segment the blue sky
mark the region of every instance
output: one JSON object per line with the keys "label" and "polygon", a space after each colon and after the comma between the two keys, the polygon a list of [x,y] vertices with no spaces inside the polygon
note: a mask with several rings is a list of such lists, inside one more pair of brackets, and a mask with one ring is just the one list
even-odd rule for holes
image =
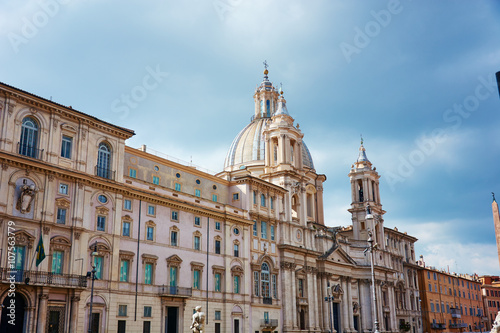
{"label": "blue sky", "polygon": [[253,91],[262,80],[263,60],[269,63],[269,78],[277,85],[282,81],[289,112],[299,124],[314,160],[317,172],[329,177],[324,187],[325,214],[328,226],[349,225],[350,186],[347,174],[358,153],[360,133],[364,138],[368,157],[381,175],[381,200],[386,211],[385,224],[418,237],[415,253],[422,254],[428,265],[463,273],[500,274],[491,211],[491,191],[500,192],[499,170],[500,156],[499,116],[500,100],[493,76],[500,68],[500,3],[496,1],[293,1],[229,0],[132,2],[85,0],[42,0],[0,2],[0,81],[136,131],[137,135],[127,143],[134,148],[143,144],[169,155],[215,171],[222,170],[225,155],[234,137],[248,123],[253,112]]}

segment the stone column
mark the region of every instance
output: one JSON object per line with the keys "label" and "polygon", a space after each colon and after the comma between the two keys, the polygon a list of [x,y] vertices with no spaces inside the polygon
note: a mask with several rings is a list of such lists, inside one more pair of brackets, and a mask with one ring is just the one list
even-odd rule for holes
{"label": "stone column", "polygon": [[348,305],[347,286],[346,279],[345,277],[341,277],[341,286],[343,290],[341,305],[342,305],[342,330],[344,333],[349,331],[348,309]]}
{"label": "stone column", "polygon": [[372,313],[372,303],[371,301],[372,297],[370,288],[371,288],[370,284],[364,280],[360,280],[360,291],[361,313],[361,317],[362,327],[364,331],[368,331],[369,329],[373,328]]}
{"label": "stone column", "polygon": [[349,326],[351,331],[354,331],[354,324],[352,300],[352,290],[351,279],[350,276],[347,280],[347,293],[348,305],[347,303],[348,310]]}
{"label": "stone column", "polygon": [[281,164],[285,162],[285,137],[283,134],[279,136],[278,141],[278,164]]}
{"label": "stone column", "polygon": [[311,272],[311,267],[307,267],[306,274],[307,283],[308,297],[308,308],[309,326],[308,324],[309,329],[313,328],[315,325],[315,320],[314,315],[315,310],[314,303],[317,299],[315,296],[313,284],[313,278]]}
{"label": "stone column", "polygon": [[36,313],[35,312],[36,308],[34,307],[26,307],[25,310],[27,312],[26,315],[26,332],[34,332],[34,326]]}
{"label": "stone column", "polygon": [[[265,144],[265,166],[270,166],[271,164],[271,148],[270,141],[266,139]],[[267,135],[266,136],[267,138]]]}
{"label": "stone column", "polygon": [[283,262],[282,267],[282,272],[281,276],[282,276],[281,282],[283,293],[282,292],[283,315],[283,325],[284,329],[288,329],[291,327],[290,312],[291,311],[290,307],[291,283],[290,277],[291,273],[285,266]]}
{"label": "stone column", "polygon": [[46,327],[47,308],[48,306],[48,292],[44,291],[41,292],[43,293],[39,295],[39,302],[38,311],[39,309],[37,324],[37,333],[45,333]]}
{"label": "stone column", "polygon": [[293,322],[293,328],[299,327],[298,326],[297,318],[296,299],[296,290],[295,286],[296,282],[295,274],[295,270],[293,267],[291,270],[291,280],[290,278],[292,293],[291,307]]}
{"label": "stone column", "polygon": [[351,192],[352,202],[356,202],[357,200],[358,195],[355,187],[355,183],[353,180],[351,183]]}
{"label": "stone column", "polygon": [[316,222],[322,225],[324,225],[324,218],[323,199],[323,188],[322,184],[318,184],[316,187],[317,192],[316,193],[316,199],[317,197],[316,206],[317,204],[316,210],[315,210],[317,214],[316,218]]}
{"label": "stone column", "polygon": [[72,297],[71,298],[71,313],[69,331],[71,333],[76,333],[77,331],[78,313],[78,309],[80,298],[79,296],[74,296]]}
{"label": "stone column", "polygon": [[313,282],[314,290],[314,307],[315,323],[314,328],[315,330],[319,328],[321,326],[320,321],[319,315],[320,311],[318,302],[322,301],[322,296],[318,294],[318,283],[320,283],[316,271],[315,270],[312,274],[311,273]]}

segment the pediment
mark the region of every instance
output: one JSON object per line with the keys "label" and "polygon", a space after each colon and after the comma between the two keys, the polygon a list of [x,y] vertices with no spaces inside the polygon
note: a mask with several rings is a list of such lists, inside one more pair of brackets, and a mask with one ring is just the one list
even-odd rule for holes
{"label": "pediment", "polygon": [[182,259],[177,255],[175,254],[171,256],[166,259],[167,263],[170,264],[174,263],[178,264],[182,263]]}
{"label": "pediment", "polygon": [[56,201],[56,206],[64,208],[69,208],[70,206],[70,201],[65,198],[58,198],[54,201]]}
{"label": "pediment", "polygon": [[76,134],[77,133],[77,129],[75,127],[70,125],[66,123],[62,123],[60,127],[61,127],[62,130],[74,133]]}
{"label": "pediment", "polygon": [[339,245],[327,258],[328,260],[337,263],[356,265],[356,263]]}

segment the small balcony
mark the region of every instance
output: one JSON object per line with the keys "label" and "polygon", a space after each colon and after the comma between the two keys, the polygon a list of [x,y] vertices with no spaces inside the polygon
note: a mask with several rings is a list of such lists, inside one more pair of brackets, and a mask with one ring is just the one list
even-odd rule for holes
{"label": "small balcony", "polygon": [[278,326],[278,319],[262,319],[260,322],[260,328],[264,331],[274,331]]}
{"label": "small balcony", "polygon": [[272,305],[272,298],[268,297],[263,297],[263,304]]}
{"label": "small balcony", "polygon": [[450,308],[450,312],[452,316],[452,318],[456,318],[459,319],[461,318],[461,314],[460,309],[456,308]]}
{"label": "small balcony", "polygon": [[188,288],[175,286],[167,286],[163,285],[159,287],[159,295],[162,296],[171,296],[184,298],[191,297],[192,295],[192,288]]}
{"label": "small balcony", "polygon": [[1,268],[0,271],[1,277],[1,281],[5,283],[24,283],[28,285],[51,286],[69,288],[87,288],[87,277],[85,276],[64,274],[55,274],[50,272],[38,271],[16,270],[11,270],[7,268]]}
{"label": "small balcony", "polygon": [[17,145],[18,149],[18,153],[21,155],[32,158],[39,159],[41,160],[43,155],[43,149],[38,149],[34,146],[30,145],[22,144],[19,141]]}
{"label": "small balcony", "polygon": [[95,175],[99,177],[108,179],[113,180],[115,180],[115,171],[106,168],[98,167],[100,166],[95,166]]}
{"label": "small balcony", "polygon": [[431,328],[434,329],[446,329],[446,324],[442,323],[431,323]]}

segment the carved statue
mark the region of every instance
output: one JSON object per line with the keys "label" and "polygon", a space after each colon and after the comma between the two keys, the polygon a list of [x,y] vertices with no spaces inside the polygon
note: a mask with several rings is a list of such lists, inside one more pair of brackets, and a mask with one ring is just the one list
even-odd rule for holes
{"label": "carved statue", "polygon": [[26,180],[24,180],[24,184],[21,188],[21,192],[18,199],[16,206],[16,210],[17,209],[23,214],[28,213],[30,212],[32,203],[34,198],[37,191],[35,188],[35,185],[28,185],[26,184]]}
{"label": "carved statue", "polygon": [[499,311],[492,326],[491,333],[499,333],[500,331],[500,313]]}
{"label": "carved statue", "polygon": [[205,319],[205,315],[201,310],[201,306],[196,306],[195,308],[196,312],[192,317],[193,320],[191,325],[190,328],[191,329],[193,333],[203,333]]}

